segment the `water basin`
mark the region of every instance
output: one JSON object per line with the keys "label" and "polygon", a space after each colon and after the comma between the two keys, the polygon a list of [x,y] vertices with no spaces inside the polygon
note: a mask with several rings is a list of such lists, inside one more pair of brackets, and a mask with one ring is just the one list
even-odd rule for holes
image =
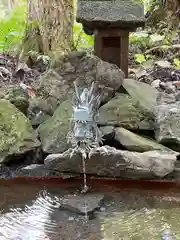
{"label": "water basin", "polygon": [[48,240],[101,240],[140,239],[152,240],[167,239],[180,239],[180,183],[169,182],[147,181],[105,180],[87,179],[90,187],[90,192],[86,194],[81,194],[82,183],[82,179],[61,180],[56,178],[47,180],[43,179],[26,179],[8,180],[0,181],[0,240],[39,240],[43,239]]}

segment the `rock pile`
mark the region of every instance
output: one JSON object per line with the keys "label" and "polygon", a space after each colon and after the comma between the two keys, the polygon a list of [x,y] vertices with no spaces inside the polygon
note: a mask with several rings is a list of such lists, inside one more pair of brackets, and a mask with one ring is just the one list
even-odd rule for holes
{"label": "rock pile", "polygon": [[[94,150],[90,158],[86,163],[87,173],[105,177],[113,177],[147,179],[161,178],[164,177],[168,178],[177,177],[179,171],[178,164],[178,158],[180,150],[180,132],[179,128],[180,110],[180,101],[178,88],[173,92],[164,91],[151,83],[158,80],[155,76],[153,81],[148,80],[151,74],[146,73],[143,83],[142,76],[137,79],[130,78],[124,80],[124,73],[115,65],[105,62],[94,56],[90,56],[83,52],[74,52],[69,55],[64,57],[57,62],[52,69],[45,72],[31,84],[36,93],[36,97],[28,100],[24,98],[22,91],[13,89],[1,88],[0,93],[1,98],[0,103],[0,133],[1,137],[0,142],[1,149],[0,156],[2,176],[48,176],[52,175],[65,176],[65,174],[77,174],[82,173],[82,168],[81,157],[78,153],[70,160],[71,147],[67,143],[66,136],[69,130],[69,122],[72,112],[72,106],[71,102],[73,91],[73,81],[76,81],[80,89],[88,86],[95,80],[97,92],[103,92],[101,102],[99,122],[99,126],[103,134],[105,148],[101,147]],[[17,99],[25,100],[19,103]],[[2,174],[7,171],[9,174]],[[23,105],[26,101],[27,105]]]}

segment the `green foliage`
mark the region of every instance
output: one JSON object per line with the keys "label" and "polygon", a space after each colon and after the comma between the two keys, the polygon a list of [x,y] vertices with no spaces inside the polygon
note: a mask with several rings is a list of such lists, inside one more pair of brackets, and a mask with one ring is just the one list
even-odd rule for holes
{"label": "green foliage", "polygon": [[[178,51],[174,56],[173,49],[173,45],[175,44],[179,44],[179,30],[174,30],[164,31],[163,35],[163,31],[159,31],[159,29],[154,33],[152,29],[150,29],[146,28],[146,31],[137,31],[136,33],[130,34],[130,48],[134,56],[134,58],[135,62],[144,66],[144,64],[148,61],[162,59],[167,60],[167,55],[168,57],[168,61],[173,62],[176,66],[176,67],[180,68],[180,65],[178,61],[179,56]],[[139,54],[134,54],[137,53]]]}
{"label": "green foliage", "polygon": [[156,34],[158,33],[153,34],[145,32],[145,31],[141,32],[137,32],[130,35],[130,43],[136,45],[136,46],[141,48],[142,49],[146,50],[148,48],[155,46],[159,43],[163,43],[162,42],[165,38],[165,36],[164,35]]}
{"label": "green foliage", "polygon": [[180,60],[178,58],[174,58],[173,61],[176,67],[180,69]]}
{"label": "green foliage", "polygon": [[146,62],[145,56],[142,54],[135,54],[136,62],[140,63],[141,64],[144,62]]}
{"label": "green foliage", "polygon": [[91,50],[94,44],[94,37],[92,36],[88,36],[90,35],[85,34],[82,28],[82,25],[76,22],[75,22],[73,30],[74,34],[74,49],[77,50]]}
{"label": "green foliage", "polygon": [[[18,50],[22,42],[22,40],[26,26],[27,14],[27,7],[25,3],[26,2],[20,3],[11,13],[8,17],[0,19],[0,52],[14,53]],[[93,47],[94,42],[94,38],[93,36],[89,36],[85,34],[82,28],[82,25],[76,22],[75,21],[73,32],[74,30],[74,49],[77,50],[91,50]],[[34,23],[32,24],[36,24],[38,23]]]}
{"label": "green foliage", "polygon": [[150,41],[148,33],[144,32],[138,32],[136,33],[130,34],[130,40],[129,38],[130,44],[137,46],[135,47],[137,47],[145,49],[149,47],[150,47],[151,44]]}
{"label": "green foliage", "polygon": [[3,52],[15,52],[19,47],[21,43],[25,28],[26,24],[26,5],[24,4],[22,4],[12,11],[12,13],[6,18],[0,20],[0,51]]}
{"label": "green foliage", "polygon": [[[74,50],[87,50],[91,51],[94,45],[94,37],[92,36],[90,36],[84,33],[82,26],[79,22],[78,24],[75,20],[73,30],[73,40]],[[77,0],[73,0],[74,6],[74,14],[76,18],[77,4]]]}
{"label": "green foliage", "polygon": [[[152,27],[146,26],[145,31],[138,31],[130,34],[130,51],[132,52],[135,62],[143,65],[149,61],[155,60],[155,56],[154,51],[150,51],[147,53],[145,52],[149,50],[159,46],[162,52],[166,54],[170,50],[170,46],[174,43],[174,39],[177,38],[177,34],[178,30],[174,29],[167,28],[167,22],[161,21],[158,25],[154,31]],[[18,0],[18,6],[6,18],[1,14],[3,16],[0,20],[0,52],[16,53],[21,45],[23,36],[24,36],[24,31],[26,27],[27,11],[27,7],[26,0]],[[82,25],[75,21],[73,31],[73,41],[74,50],[81,50],[92,51],[94,43],[94,36],[90,36],[85,33],[82,28]],[[144,3],[145,8],[145,12],[156,8],[161,6],[161,0],[132,0],[136,3]],[[171,59],[176,66],[176,67],[180,68],[180,65],[177,54]],[[74,12],[76,15],[77,5],[77,0],[73,0],[74,2]],[[37,21],[32,24],[36,25]],[[0,13],[2,10],[0,8]]]}
{"label": "green foliage", "polygon": [[164,35],[160,35],[156,33],[155,34],[151,34],[150,37],[150,38],[152,42],[152,43],[156,43],[161,41],[165,39],[165,36]]}

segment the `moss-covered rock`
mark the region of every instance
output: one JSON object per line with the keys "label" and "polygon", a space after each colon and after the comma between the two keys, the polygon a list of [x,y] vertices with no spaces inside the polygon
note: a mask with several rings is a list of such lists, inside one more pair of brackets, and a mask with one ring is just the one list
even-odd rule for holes
{"label": "moss-covered rock", "polygon": [[148,130],[152,130],[153,128],[153,120],[150,112],[146,111],[132,98],[127,94],[117,94],[116,96],[107,103],[100,108],[100,112],[99,123],[102,125],[106,125],[121,126],[127,129],[131,129],[138,130],[136,129]]}
{"label": "moss-covered rock", "polygon": [[68,146],[66,138],[68,132],[70,127],[70,120],[72,113],[72,105],[71,101],[67,100],[67,101],[62,102],[55,112],[53,116],[46,121],[40,125],[38,129],[43,150],[48,153],[59,153],[64,151],[68,149],[69,146]]}
{"label": "moss-covered rock", "polygon": [[176,151],[180,152],[180,102],[180,98],[179,94],[173,95],[175,94],[160,94],[156,105],[154,108],[155,118],[155,137],[158,142],[167,146],[171,148]]}
{"label": "moss-covered rock", "polygon": [[40,97],[36,97],[29,100],[28,114],[28,118],[30,119],[32,125],[36,127],[37,126],[38,126],[52,116],[54,112],[51,107],[49,103],[44,99],[43,99]]}
{"label": "moss-covered rock", "polygon": [[27,110],[29,105],[29,102],[27,98],[24,94],[24,93],[21,87],[8,87],[10,88],[1,89],[0,92],[0,99],[4,99],[8,100],[13,104],[22,112],[26,115],[27,114]]}
{"label": "moss-covered rock", "polygon": [[73,83],[75,80],[80,89],[81,88],[90,87],[92,82],[95,81],[95,91],[100,93],[103,89],[101,101],[106,102],[113,97],[115,91],[117,91],[122,84],[124,79],[124,73],[116,65],[105,62],[93,55],[89,55],[85,52],[73,52],[69,54],[64,56],[56,62],[53,66],[53,68],[41,75],[41,77],[35,82],[33,87],[36,91],[37,95],[38,96],[45,100],[50,109],[54,112],[62,101],[71,100],[74,92],[74,87]]}
{"label": "moss-covered rock", "polygon": [[34,149],[36,147],[40,146],[40,142],[37,140],[36,135],[33,129],[32,128],[30,121],[26,118],[24,114],[19,111],[16,107],[7,100],[2,99],[1,101],[0,99],[0,162],[6,162],[9,156],[18,155]]}
{"label": "moss-covered rock", "polygon": [[134,103],[138,103],[144,110],[149,112],[153,112],[153,108],[156,103],[157,95],[158,93],[156,89],[152,87],[148,84],[134,80],[135,79],[126,79],[123,84],[123,86],[128,93],[132,98],[134,101]]}
{"label": "moss-covered rock", "polygon": [[129,130],[119,127],[121,128],[116,128],[115,133],[115,139],[127,149],[127,150],[139,152],[143,152],[155,150],[162,150],[160,151],[175,153],[174,151],[160,144],[153,140],[143,137],[129,131]]}

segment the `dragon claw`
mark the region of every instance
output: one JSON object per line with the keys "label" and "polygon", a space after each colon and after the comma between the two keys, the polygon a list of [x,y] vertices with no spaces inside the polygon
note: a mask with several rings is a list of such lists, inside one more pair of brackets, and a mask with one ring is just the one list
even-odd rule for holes
{"label": "dragon claw", "polygon": [[82,156],[85,160],[87,157],[87,155],[85,151],[82,152]]}
{"label": "dragon claw", "polygon": [[104,146],[102,146],[101,149],[103,152],[107,154],[108,153],[108,149]]}
{"label": "dragon claw", "polygon": [[91,149],[88,154],[88,158],[89,160],[92,156],[94,152],[93,153],[93,149]]}
{"label": "dragon claw", "polygon": [[70,154],[70,159],[72,159],[74,155],[76,149],[72,149],[71,153]]}

